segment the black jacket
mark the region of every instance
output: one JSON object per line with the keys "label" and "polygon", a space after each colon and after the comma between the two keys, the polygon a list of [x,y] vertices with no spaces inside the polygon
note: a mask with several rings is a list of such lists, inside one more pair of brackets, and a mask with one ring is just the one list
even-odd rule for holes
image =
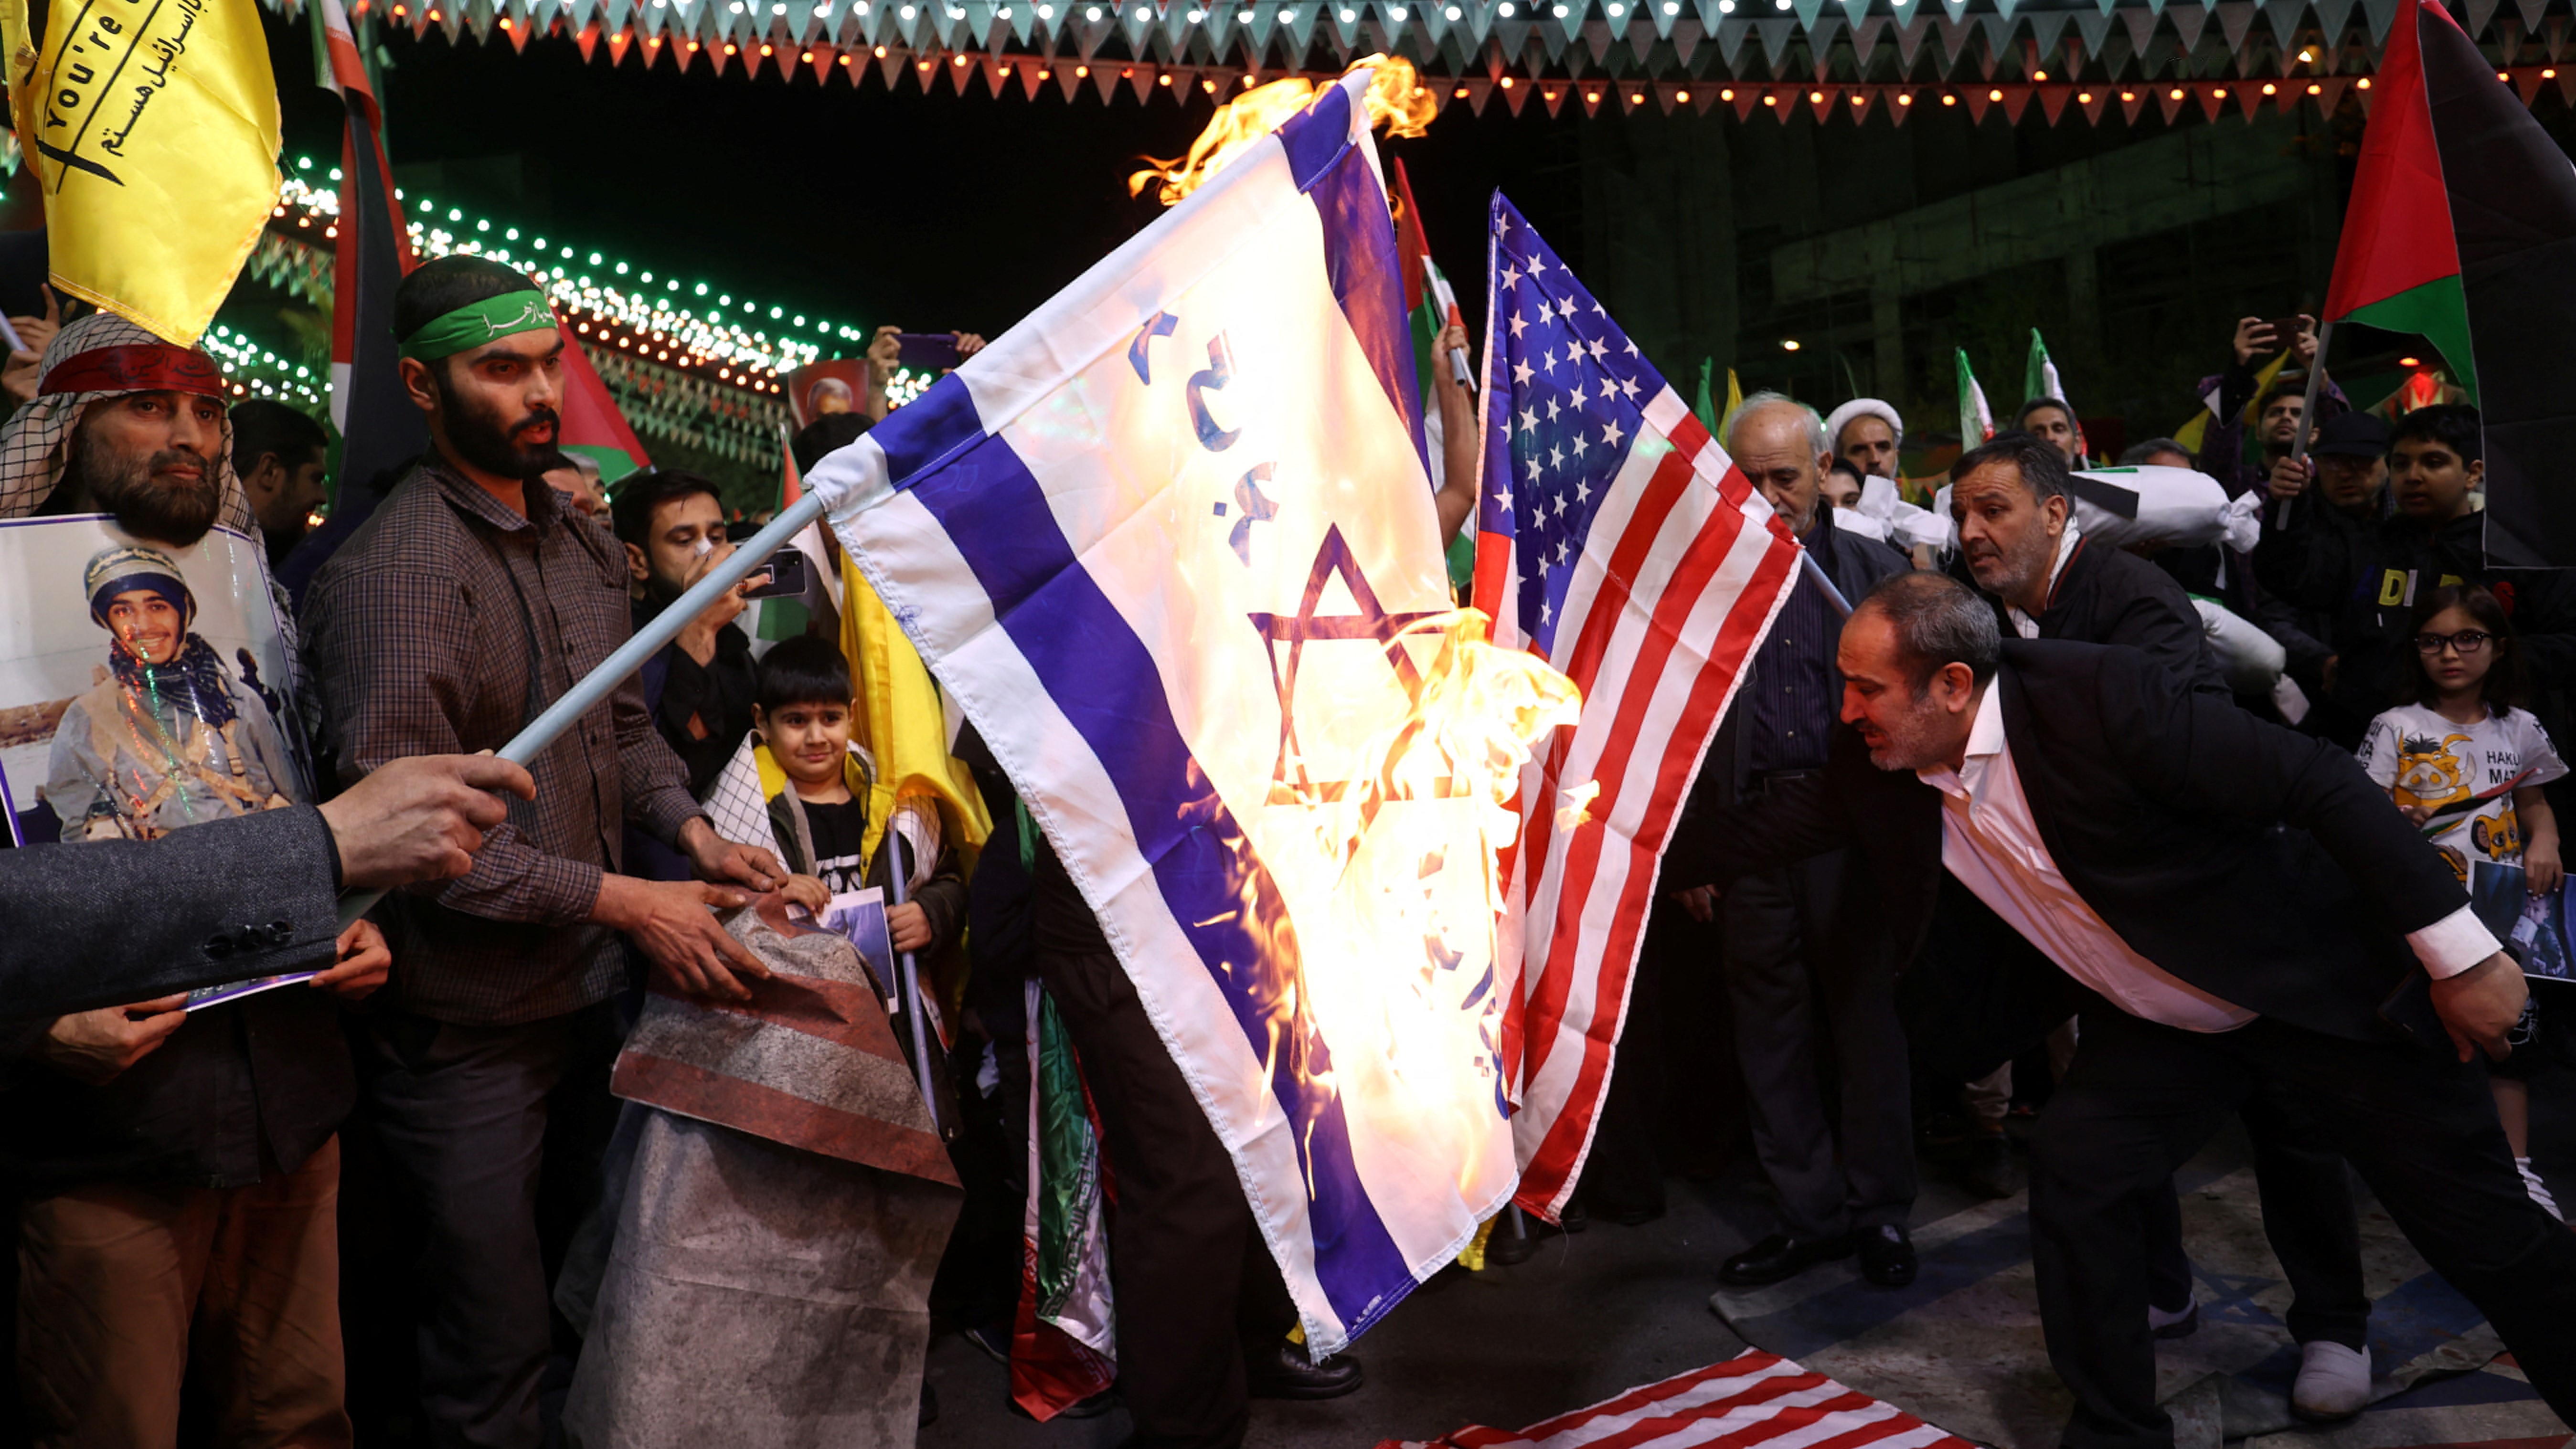
{"label": "black jacket", "polygon": [[[736,623],[717,630],[715,654],[702,666],[673,643],[663,648],[644,668],[645,690],[656,728],[687,769],[690,792],[703,800],[752,727],[756,666],[748,636]],[[660,613],[660,606],[639,601],[633,608],[633,627],[639,632]],[[703,738],[689,727],[693,717],[706,732]]]}
{"label": "black jacket", "polygon": [[[2007,640],[1997,681],[2014,766],[2051,855],[2068,882],[2128,946],[2175,977],[2250,1010],[2329,1035],[2377,1041],[2423,1025],[2425,977],[2403,938],[2468,903],[2457,878],[2346,753],[2328,742],[2260,721],[2219,693],[2185,688],[2139,651],[2055,642]],[[1673,888],[1718,882],[1834,849],[1854,846],[1868,858],[1879,885],[1878,906],[1907,957],[1921,948],[1942,890],[1942,796],[1911,773],[1877,770],[1855,730],[1841,726],[1824,775],[1692,823],[1667,855],[1664,879]]]}
{"label": "black jacket", "polygon": [[[2173,671],[2175,677],[2224,698],[2231,697],[2209,651],[2200,617],[2182,587],[2162,569],[2129,553],[2080,538],[2038,618],[2039,639],[2137,648]],[[2005,639],[2018,635],[2004,603],[1989,596]]]}
{"label": "black jacket", "polygon": [[[2321,517],[2332,510],[2317,509],[2310,547],[2292,554],[2277,548],[2271,566],[2285,575],[2283,593],[2304,606],[2333,612],[2331,643],[2338,660],[2327,733],[2347,748],[2354,747],[2371,717],[2397,703],[2409,677],[2411,599],[2434,587],[2467,580],[2491,587],[2506,606],[2531,676],[2535,710],[2554,737],[2565,733],[2570,691],[2576,688],[2576,600],[2557,571],[2491,570],[2483,549],[2484,515],[2474,510],[2434,527],[2396,513],[2365,529],[2343,529]],[[2329,528],[2347,534],[2344,548],[2328,546]]]}
{"label": "black jacket", "polygon": [[[1803,541],[1848,603],[1857,604],[1881,579],[1910,570],[1910,562],[1886,544],[1835,528],[1831,504],[1819,503],[1817,522]],[[1749,671],[1743,688],[1737,692],[1713,740],[1687,809],[1693,811],[1730,804],[1741,797],[1750,776],[1751,733],[1741,727],[1743,698],[1756,681]],[[1843,681],[1829,656],[1827,666],[1832,689],[1831,698],[1838,708]],[[1794,587],[1813,588],[1801,565]],[[1723,761],[1723,768],[1708,768]]]}

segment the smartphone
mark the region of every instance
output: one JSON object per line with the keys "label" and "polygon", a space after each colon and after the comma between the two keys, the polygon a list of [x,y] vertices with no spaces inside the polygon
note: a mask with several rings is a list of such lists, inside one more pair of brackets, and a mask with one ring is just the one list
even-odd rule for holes
{"label": "smartphone", "polygon": [[768,560],[768,580],[744,592],[744,598],[751,599],[801,597],[805,592],[810,570],[808,559],[802,551],[791,547],[782,549]]}
{"label": "smartphone", "polygon": [[2295,315],[2290,317],[2270,319],[2264,325],[2272,329],[2274,347],[2285,348],[2293,344],[2307,326],[2306,319]]}
{"label": "smartphone", "polygon": [[898,362],[903,367],[939,370],[953,369],[960,365],[956,335],[952,333],[917,334],[899,333],[895,335],[899,347]]}

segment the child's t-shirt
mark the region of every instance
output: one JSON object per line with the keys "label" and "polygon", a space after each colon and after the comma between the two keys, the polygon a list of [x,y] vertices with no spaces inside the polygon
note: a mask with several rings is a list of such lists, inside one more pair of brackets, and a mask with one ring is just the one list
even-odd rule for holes
{"label": "child's t-shirt", "polygon": [[836,895],[866,888],[865,838],[868,821],[865,801],[855,800],[825,805],[809,801],[802,802],[815,854],[810,873],[821,880]]}
{"label": "child's t-shirt", "polygon": [[2530,710],[2492,711],[2476,724],[2460,725],[2421,705],[2405,705],[2375,717],[2357,754],[2362,767],[2401,807],[2430,806],[2435,812],[2426,827],[2440,827],[2428,837],[2466,884],[2471,859],[2518,862],[2523,844],[2511,786],[2544,784],[2569,772]]}

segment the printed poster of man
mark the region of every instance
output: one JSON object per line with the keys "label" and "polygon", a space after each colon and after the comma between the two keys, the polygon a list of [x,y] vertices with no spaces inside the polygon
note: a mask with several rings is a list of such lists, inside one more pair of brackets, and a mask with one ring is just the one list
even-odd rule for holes
{"label": "printed poster of man", "polygon": [[0,789],[18,837],[26,843],[151,838],[193,824],[312,800],[301,727],[283,682],[290,677],[259,547],[247,536],[219,526],[185,549],[137,539],[101,515],[0,521]]}
{"label": "printed poster of man", "polygon": [[819,361],[797,369],[790,373],[785,390],[796,428],[800,430],[825,416],[837,413],[864,413],[868,397],[868,363],[864,357]]}

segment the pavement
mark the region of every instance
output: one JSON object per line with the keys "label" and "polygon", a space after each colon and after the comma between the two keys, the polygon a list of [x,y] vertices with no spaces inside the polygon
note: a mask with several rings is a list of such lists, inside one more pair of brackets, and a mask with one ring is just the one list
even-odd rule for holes
{"label": "pavement", "polygon": [[[1596,1221],[1582,1234],[1547,1237],[1527,1262],[1471,1274],[1453,1268],[1423,1287],[1354,1346],[1367,1375],[1361,1391],[1324,1403],[1254,1402],[1249,1449],[1369,1449],[1386,1439],[1426,1438],[1472,1424],[1514,1429],[1737,1354],[1746,1347],[1708,1308],[1719,1262],[1773,1229],[1769,1191],[1748,1159],[1741,1157],[1709,1181],[1668,1178],[1666,1216],[1635,1228]],[[1007,1371],[955,1334],[942,1334],[930,1344],[927,1374],[939,1397],[940,1419],[919,1436],[921,1449],[1107,1449],[1122,1442],[1131,1427],[1123,1408],[1091,1420],[1037,1425],[1006,1410]],[[2565,1204],[2576,1197],[2576,1077],[2553,1072],[2534,1102],[2535,1154]],[[1928,1166],[1913,1221],[1930,1224],[1979,1204]],[[2188,1170],[2213,1176],[2250,1165],[2251,1151],[2232,1124]],[[2406,1443],[2428,1445],[2490,1436],[2449,1431],[2451,1416],[2438,1416]],[[2463,1391],[2430,1384],[2387,1406],[2393,1409]],[[2288,1449],[2311,1436],[2294,1431],[2260,1441]],[[2512,1449],[2551,1449],[2554,1440],[2515,1444]]]}

